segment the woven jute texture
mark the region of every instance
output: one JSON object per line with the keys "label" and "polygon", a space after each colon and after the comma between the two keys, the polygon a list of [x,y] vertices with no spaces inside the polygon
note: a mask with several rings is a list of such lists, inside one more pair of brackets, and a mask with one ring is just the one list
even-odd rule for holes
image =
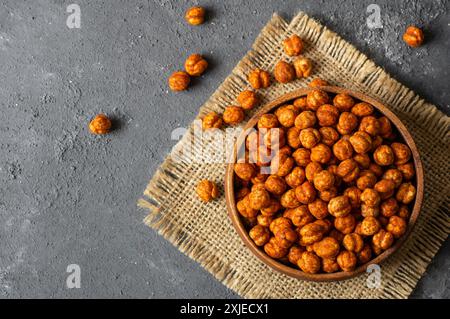
{"label": "woven jute texture", "polygon": [[[412,234],[399,251],[381,264],[381,286],[373,289],[367,287],[367,275],[363,274],[353,279],[338,282],[320,283],[297,280],[274,271],[257,259],[242,243],[229,219],[223,194],[219,199],[206,204],[199,201],[195,193],[195,187],[200,179],[209,179],[223,186],[226,164],[201,164],[179,158],[175,160],[173,155],[189,143],[194,130],[192,126],[174,148],[149,183],[138,205],[150,212],[143,222],[157,231],[184,253],[199,263],[228,287],[247,298],[404,298],[408,297],[442,243],[448,236],[450,228],[449,207],[450,186],[448,157],[450,153],[449,134],[450,120],[434,106],[424,101],[413,92],[395,80],[350,44],[303,13],[299,13],[289,24],[275,14],[259,35],[252,48],[238,64],[218,89],[200,109],[199,118],[211,110],[222,114],[225,107],[235,103],[236,96],[244,89],[248,88],[247,73],[256,66],[272,72],[276,62],[284,57],[281,41],[295,32],[306,42],[304,54],[315,62],[314,76],[328,80],[331,84],[363,92],[383,102],[403,121],[415,139],[424,164],[425,180],[425,199],[421,214]],[[295,81],[285,85],[275,84],[260,92],[263,97],[263,104],[297,88],[307,86],[309,79]],[[193,146],[193,152],[200,152],[207,142],[203,145]]]}

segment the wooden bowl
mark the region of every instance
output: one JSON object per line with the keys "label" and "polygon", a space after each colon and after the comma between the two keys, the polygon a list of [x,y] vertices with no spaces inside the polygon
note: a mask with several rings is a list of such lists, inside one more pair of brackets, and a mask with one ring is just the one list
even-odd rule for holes
{"label": "wooden bowl", "polygon": [[349,279],[365,271],[370,264],[379,264],[400,248],[411,232],[416,222],[423,202],[424,186],[423,168],[417,148],[410,134],[406,128],[396,115],[391,112],[387,107],[378,101],[361,93],[337,87],[326,86],[319,89],[335,94],[342,93],[346,93],[360,100],[368,103],[372,105],[382,114],[388,118],[397,129],[404,140],[411,150],[416,173],[416,196],[415,201],[409,221],[407,231],[401,238],[397,240],[393,246],[367,263],[358,267],[354,270],[350,272],[344,272],[312,274],[305,273],[299,269],[288,266],[270,257],[259,247],[254,244],[243,224],[240,216],[236,208],[235,194],[234,189],[234,174],[233,167],[236,160],[236,151],[245,141],[245,131],[255,126],[262,115],[270,112],[275,108],[291,100],[304,96],[313,89],[309,88],[302,88],[286,94],[267,104],[256,114],[252,117],[244,128],[244,132],[239,136],[235,145],[233,157],[227,166],[225,178],[225,192],[228,214],[241,239],[254,255],[267,265],[280,272],[295,278],[313,281],[335,281]]}

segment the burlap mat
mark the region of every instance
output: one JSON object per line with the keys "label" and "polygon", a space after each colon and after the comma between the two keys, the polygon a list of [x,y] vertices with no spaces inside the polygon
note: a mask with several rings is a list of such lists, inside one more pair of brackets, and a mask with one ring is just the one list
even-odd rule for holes
{"label": "burlap mat", "polygon": [[[200,110],[199,117],[212,110],[221,113],[227,105],[233,104],[239,92],[248,87],[246,76],[251,68],[258,67],[272,71],[275,63],[283,57],[281,41],[295,32],[306,41],[305,55],[315,61],[314,77],[318,76],[329,81],[331,84],[358,90],[374,97],[388,105],[401,119],[409,129],[417,144],[424,164],[425,180],[425,199],[421,215],[410,238],[398,252],[382,264],[381,288],[371,289],[366,286],[367,275],[363,274],[353,279],[339,282],[319,283],[297,280],[274,271],[254,257],[241,241],[228,218],[223,193],[219,200],[206,204],[200,202],[195,193],[195,186],[199,180],[206,178],[223,185],[224,174],[226,164],[198,164],[187,161],[178,163],[169,155],[149,183],[138,205],[150,211],[144,222],[156,230],[180,250],[198,262],[224,284],[244,297],[253,298],[404,298],[408,297],[433,257],[450,232],[449,207],[449,130],[450,120],[434,106],[420,99],[415,93],[396,81],[350,44],[303,13],[299,13],[289,24],[276,14],[265,27],[246,56],[241,60],[230,75]],[[275,84],[261,91],[265,103],[292,90],[307,85],[308,79],[295,81],[286,85]],[[187,143],[187,136],[193,131],[191,126],[189,133],[173,148],[172,153]]]}

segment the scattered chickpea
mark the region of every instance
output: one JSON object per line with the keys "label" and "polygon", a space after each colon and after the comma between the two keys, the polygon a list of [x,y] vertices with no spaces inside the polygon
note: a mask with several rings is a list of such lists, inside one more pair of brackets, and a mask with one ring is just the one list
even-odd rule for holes
{"label": "scattered chickpea", "polygon": [[237,100],[240,106],[245,110],[250,110],[257,106],[259,104],[260,100],[258,96],[254,91],[248,90],[244,90],[238,95]]}
{"label": "scattered chickpea", "polygon": [[277,81],[281,83],[287,83],[293,81],[295,78],[295,69],[293,65],[285,61],[280,61],[275,65],[274,72],[274,76]]}
{"label": "scattered chickpea", "polygon": [[204,8],[200,7],[191,7],[186,11],[185,18],[188,23],[192,25],[199,25],[204,23],[206,10]]}
{"label": "scattered chickpea", "polygon": [[310,82],[308,86],[312,88],[315,88],[323,86],[327,86],[330,84],[327,81],[320,78],[315,78]]}
{"label": "scattered chickpea", "polygon": [[424,40],[424,36],[423,31],[419,28],[415,26],[409,26],[403,35],[403,39],[405,43],[406,43],[411,47],[415,48],[421,46]]}
{"label": "scattered chickpea", "polygon": [[170,76],[168,80],[169,86],[172,91],[183,91],[187,89],[189,85],[190,81],[190,77],[189,74],[183,71],[178,71],[176,72],[175,72]]}
{"label": "scattered chickpea", "polygon": [[208,62],[199,54],[192,54],[186,59],[185,64],[185,69],[187,73],[191,76],[199,76],[203,74],[207,68],[208,66]]}
{"label": "scattered chickpea", "polygon": [[269,87],[271,83],[270,76],[268,72],[260,69],[255,69],[250,72],[250,73],[248,77],[248,80],[250,84],[254,89],[258,89],[265,88]]}
{"label": "scattered chickpea", "polygon": [[297,56],[302,52],[303,48],[303,42],[301,38],[297,35],[296,36],[295,34],[290,37],[284,40],[283,43],[285,53],[289,56]]}
{"label": "scattered chickpea", "polygon": [[111,120],[104,114],[98,114],[90,121],[89,125],[89,129],[91,133],[96,134],[106,134],[110,132],[112,125]]}
{"label": "scattered chickpea", "polygon": [[218,188],[216,184],[208,180],[203,180],[198,183],[196,190],[197,194],[202,201],[207,202],[211,201],[212,199],[216,199],[219,195],[219,193]]}
{"label": "scattered chickpea", "polygon": [[243,109],[240,107],[231,105],[226,108],[223,114],[223,121],[228,124],[231,125],[235,125],[241,123],[244,119],[245,115]]}
{"label": "scattered chickpea", "polygon": [[223,124],[223,120],[222,119],[218,114],[214,112],[211,112],[204,116],[204,117],[202,121],[202,126],[203,130],[213,129],[214,128],[219,129],[221,128]]}
{"label": "scattered chickpea", "polygon": [[312,68],[313,68],[312,62],[309,58],[303,57],[299,57],[293,61],[293,64],[297,78],[305,78],[310,76],[312,72]]}

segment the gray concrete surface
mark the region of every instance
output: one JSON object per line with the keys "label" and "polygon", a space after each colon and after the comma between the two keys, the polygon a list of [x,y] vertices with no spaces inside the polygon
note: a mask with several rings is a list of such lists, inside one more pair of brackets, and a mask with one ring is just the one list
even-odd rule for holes
{"label": "gray concrete surface", "polygon": [[[195,1],[93,1],[81,0],[59,1],[32,1],[0,0],[0,298],[25,297],[113,297],[234,298],[238,296],[224,287],[200,267],[143,224],[144,212],[136,209],[136,202],[152,174],[174,144],[170,139],[170,131],[191,122],[200,106],[217,87],[247,50],[260,30],[275,10],[290,19],[299,9],[305,11],[339,33],[385,68],[397,78],[448,113],[450,109],[449,72],[450,18],[448,1],[391,1],[385,0],[353,1],[199,1],[208,8],[209,16],[207,24],[197,28],[188,27],[183,20],[183,12]],[[412,295],[417,298],[450,297],[450,245],[447,241]],[[166,80],[169,73],[181,67],[184,59],[190,52],[202,52],[212,62],[207,74],[186,93],[172,94],[167,91]],[[114,117],[117,130],[105,137],[91,136],[86,129],[89,118],[101,111]],[[402,30],[409,22],[425,26],[427,45],[417,50],[407,49],[400,40]],[[381,6],[383,29],[369,30],[365,23],[367,6],[372,2]],[[66,6],[74,1],[81,7],[81,29],[66,28]],[[81,266],[81,289],[66,289],[66,266],[73,263]]]}

